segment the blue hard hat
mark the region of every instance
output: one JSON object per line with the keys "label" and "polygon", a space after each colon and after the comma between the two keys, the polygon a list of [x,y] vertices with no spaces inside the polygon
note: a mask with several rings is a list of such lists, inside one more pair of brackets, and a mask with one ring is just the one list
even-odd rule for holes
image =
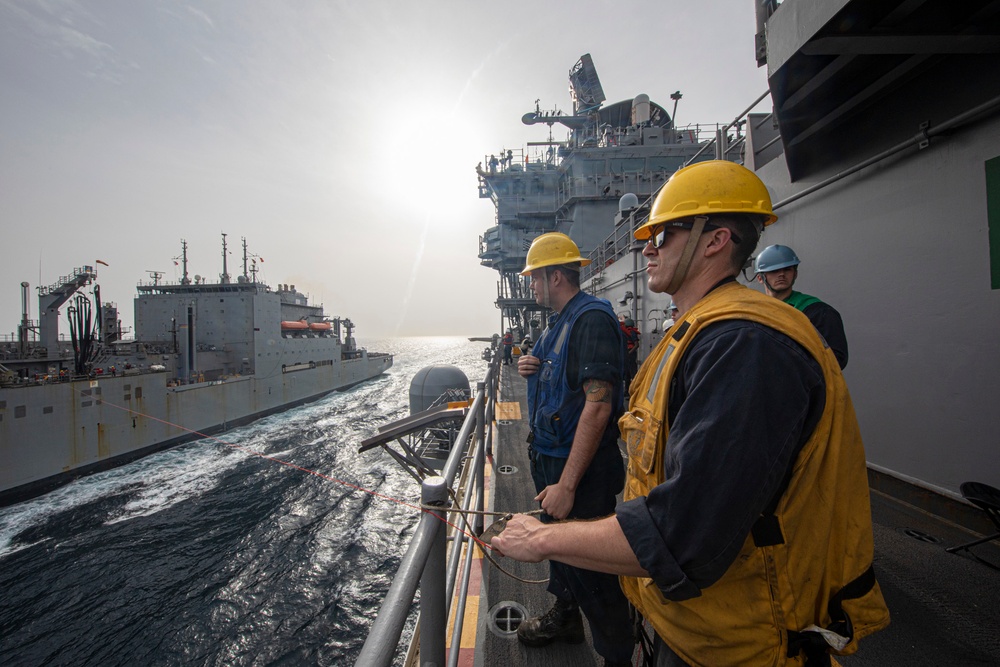
{"label": "blue hard hat", "polygon": [[778,270],[783,268],[800,265],[800,261],[796,254],[790,247],[781,245],[771,245],[766,248],[757,256],[755,264],[756,273],[765,273]]}

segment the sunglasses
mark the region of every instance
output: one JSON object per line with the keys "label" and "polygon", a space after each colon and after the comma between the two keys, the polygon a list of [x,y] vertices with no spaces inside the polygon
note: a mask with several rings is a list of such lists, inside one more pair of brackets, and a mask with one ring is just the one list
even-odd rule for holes
{"label": "sunglasses", "polygon": [[[656,226],[651,229],[651,234],[646,241],[657,249],[661,248],[666,241],[670,228],[677,228],[689,230],[693,228],[693,222],[674,222]],[[721,226],[710,223],[704,225],[704,231],[710,231],[721,228]],[[741,238],[730,230],[730,235],[733,242],[737,244],[743,242]]]}

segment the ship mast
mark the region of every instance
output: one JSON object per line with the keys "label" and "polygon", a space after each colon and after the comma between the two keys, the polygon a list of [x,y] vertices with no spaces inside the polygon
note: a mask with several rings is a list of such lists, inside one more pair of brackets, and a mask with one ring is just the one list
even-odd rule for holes
{"label": "ship mast", "polygon": [[191,281],[188,275],[187,245],[186,240],[182,239],[182,254],[179,258],[175,256],[174,260],[180,259],[182,264],[182,277],[180,283],[183,285],[189,285]]}
{"label": "ship mast", "polygon": [[248,271],[248,260],[247,243],[245,237],[241,237],[242,245],[243,274],[244,281],[249,280]]}
{"label": "ship mast", "polygon": [[222,237],[222,249],[223,271],[220,277],[220,284],[229,284],[230,280],[230,276],[227,269],[227,245],[226,241],[227,233],[221,233]]}

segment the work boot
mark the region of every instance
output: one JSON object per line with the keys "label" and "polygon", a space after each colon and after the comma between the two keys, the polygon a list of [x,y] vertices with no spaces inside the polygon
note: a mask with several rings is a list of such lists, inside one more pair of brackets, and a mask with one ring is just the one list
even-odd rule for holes
{"label": "work boot", "polygon": [[557,640],[575,644],[583,642],[585,637],[582,621],[582,617],[577,604],[557,599],[552,608],[542,616],[529,618],[522,622],[517,631],[518,640],[527,646],[540,647]]}

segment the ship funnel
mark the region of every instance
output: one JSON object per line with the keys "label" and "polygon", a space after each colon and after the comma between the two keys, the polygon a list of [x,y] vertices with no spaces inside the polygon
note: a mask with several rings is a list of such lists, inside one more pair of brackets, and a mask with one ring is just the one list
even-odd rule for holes
{"label": "ship funnel", "polygon": [[29,283],[25,281],[21,282],[22,294],[22,322],[26,324],[29,318],[28,316],[29,294]]}

